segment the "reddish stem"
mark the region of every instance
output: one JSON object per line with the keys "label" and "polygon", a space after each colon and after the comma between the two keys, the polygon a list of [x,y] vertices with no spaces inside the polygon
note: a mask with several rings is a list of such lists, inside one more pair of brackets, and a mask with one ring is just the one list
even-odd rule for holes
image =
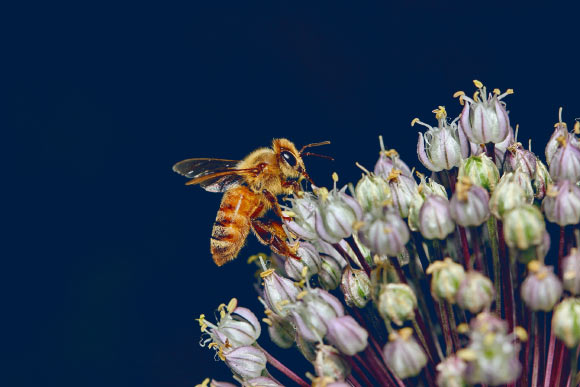
{"label": "reddish stem", "polygon": [[361,265],[367,274],[368,275],[370,276],[371,270],[372,270],[356,243],[349,239],[345,240],[351,248],[355,254]]}
{"label": "reddish stem", "polygon": [[372,337],[370,337],[371,343],[376,352],[380,354],[382,361],[397,385],[404,387],[404,385],[402,381],[397,377],[387,363],[382,350],[376,340]]}
{"label": "reddish stem", "polygon": [[550,335],[550,339],[546,364],[546,373],[544,381],[544,386],[550,386],[551,382],[552,372],[554,364],[554,355],[555,351],[556,339],[552,329],[552,331]]}
{"label": "reddish stem", "polygon": [[470,270],[471,268],[470,256],[468,242],[466,234],[465,228],[461,226],[458,226],[461,242],[463,252],[464,260],[464,265],[466,270]]}
{"label": "reddish stem", "polygon": [[263,348],[261,346],[257,345],[259,349],[263,351],[266,356],[267,360],[270,364],[296,383],[303,387],[307,387],[311,386],[291,370],[273,356]]}
{"label": "reddish stem", "polygon": [[350,365],[352,369],[356,374],[363,382],[366,386],[370,386],[374,384],[368,379],[368,378],[365,373],[358,365],[354,360],[354,359],[348,356],[345,356],[345,358]]}

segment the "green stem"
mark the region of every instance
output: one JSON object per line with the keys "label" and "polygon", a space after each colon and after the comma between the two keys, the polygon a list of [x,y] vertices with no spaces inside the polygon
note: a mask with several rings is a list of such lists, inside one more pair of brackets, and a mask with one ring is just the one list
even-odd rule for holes
{"label": "green stem", "polygon": [[493,261],[494,281],[496,300],[496,313],[501,316],[502,305],[501,292],[501,276],[500,272],[501,268],[500,263],[498,247],[499,247],[497,234],[496,223],[495,218],[490,217],[487,222],[492,254]]}

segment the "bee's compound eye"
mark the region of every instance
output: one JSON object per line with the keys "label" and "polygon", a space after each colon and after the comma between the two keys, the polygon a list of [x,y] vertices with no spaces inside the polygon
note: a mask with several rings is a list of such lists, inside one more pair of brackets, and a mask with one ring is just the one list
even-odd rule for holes
{"label": "bee's compound eye", "polygon": [[282,150],[281,155],[283,158],[291,167],[295,167],[297,163],[295,156],[290,152],[288,151],[283,151]]}

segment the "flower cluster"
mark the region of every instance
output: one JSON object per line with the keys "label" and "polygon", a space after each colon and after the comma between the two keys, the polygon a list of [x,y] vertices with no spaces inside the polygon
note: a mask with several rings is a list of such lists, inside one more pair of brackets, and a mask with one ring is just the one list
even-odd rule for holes
{"label": "flower cluster", "polygon": [[[458,117],[449,121],[444,106],[435,109],[436,127],[415,119],[410,123],[425,126],[427,131],[418,135],[417,153],[420,162],[430,173],[430,177],[412,171],[394,150],[386,150],[381,136],[379,157],[372,172],[359,165],[364,173],[358,183],[337,188],[338,174],[333,173],[334,189],[318,187],[289,199],[284,228],[292,242],[298,240],[297,258],[257,255],[248,260],[259,265],[258,296],[264,307],[263,320],[270,340],[279,347],[296,351],[313,366],[303,375],[292,370],[258,344],[262,326],[254,313],[233,301],[218,307],[220,318],[214,325],[201,316],[202,344],[214,350],[241,386],[280,386],[292,383],[302,386],[391,386],[414,385],[462,386],[471,385],[572,385],[578,381],[577,368],[580,343],[580,254],[578,249],[580,210],[580,124],[576,122],[571,132],[562,120],[562,110],[545,150],[545,163],[517,140],[519,129],[513,130],[504,100],[513,90],[488,92],[482,82],[474,81],[477,90],[471,98],[461,91],[455,94],[463,108]],[[200,386],[229,386],[233,384],[207,379]],[[558,243],[551,243],[552,234],[558,234]],[[558,246],[557,252],[550,250],[550,245]]]}

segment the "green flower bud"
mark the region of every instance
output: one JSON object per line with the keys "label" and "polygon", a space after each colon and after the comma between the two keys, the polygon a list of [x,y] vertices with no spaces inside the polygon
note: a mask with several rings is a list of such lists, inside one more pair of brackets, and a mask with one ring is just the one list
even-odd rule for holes
{"label": "green flower bud", "polygon": [[360,204],[364,211],[368,212],[373,210],[375,208],[382,208],[387,202],[391,200],[391,194],[389,185],[384,178],[371,174],[364,174],[357,184],[355,190],[355,197]]}
{"label": "green flower bud", "polygon": [[348,306],[353,307],[362,308],[366,305],[370,298],[371,284],[370,279],[364,270],[353,269],[349,264],[346,268],[342,275],[341,289],[345,297],[345,301]]}
{"label": "green flower bud", "polygon": [[458,177],[468,177],[473,184],[480,186],[492,193],[499,180],[499,172],[496,166],[490,158],[484,154],[481,154],[476,156],[472,156],[467,159],[463,160],[459,169]]}
{"label": "green flower bud", "polygon": [[539,245],[543,240],[545,229],[545,223],[542,215],[539,209],[533,205],[525,205],[510,211],[504,215],[504,238],[508,246],[512,248],[516,248],[522,250],[528,249],[529,247]]}
{"label": "green flower bud", "polygon": [[524,204],[531,204],[533,201],[533,196],[531,197],[531,201],[527,199],[523,186],[516,181],[515,173],[511,172],[505,174],[498,183],[490,198],[489,205],[491,213],[498,219],[502,219],[505,213]]}
{"label": "green flower bud", "polygon": [[427,275],[433,274],[431,282],[431,293],[438,299],[443,299],[453,303],[460,285],[465,278],[465,271],[462,265],[456,263],[449,257],[441,261],[436,261],[430,264],[426,271]]}
{"label": "green flower bud", "polygon": [[329,377],[335,380],[345,380],[350,373],[350,367],[347,362],[343,359],[338,351],[332,346],[322,344],[318,346],[315,360],[313,364],[317,376],[322,377]]}
{"label": "green flower bud", "polygon": [[400,326],[406,321],[413,319],[416,316],[414,312],[417,306],[417,299],[413,291],[408,285],[401,283],[391,283],[386,285],[381,286],[377,307],[379,312],[384,319],[393,321],[396,324]]}
{"label": "green flower bud", "polygon": [[457,293],[457,303],[462,309],[466,309],[475,314],[490,306],[494,298],[494,286],[490,279],[478,272],[474,271],[471,271],[466,274],[465,278],[461,283]]}
{"label": "green flower bud", "polygon": [[324,289],[328,290],[332,290],[337,288],[341,282],[342,275],[342,271],[341,262],[340,262],[332,256],[325,256],[321,261],[321,267],[318,274],[318,279],[320,284]]}
{"label": "green flower bud", "polygon": [[580,298],[567,298],[558,304],[554,310],[552,321],[552,329],[554,330],[554,334],[565,343],[567,347],[574,348],[580,344]]}
{"label": "green flower bud", "polygon": [[295,337],[295,329],[289,320],[281,317],[271,312],[268,313],[268,318],[263,320],[265,322],[269,325],[268,331],[271,341],[281,348],[285,349],[290,348],[294,345]]}
{"label": "green flower bud", "polygon": [[545,164],[538,159],[536,159],[536,170],[534,175],[533,184],[534,193],[536,198],[541,200],[545,195],[548,186],[553,183],[552,179]]}

